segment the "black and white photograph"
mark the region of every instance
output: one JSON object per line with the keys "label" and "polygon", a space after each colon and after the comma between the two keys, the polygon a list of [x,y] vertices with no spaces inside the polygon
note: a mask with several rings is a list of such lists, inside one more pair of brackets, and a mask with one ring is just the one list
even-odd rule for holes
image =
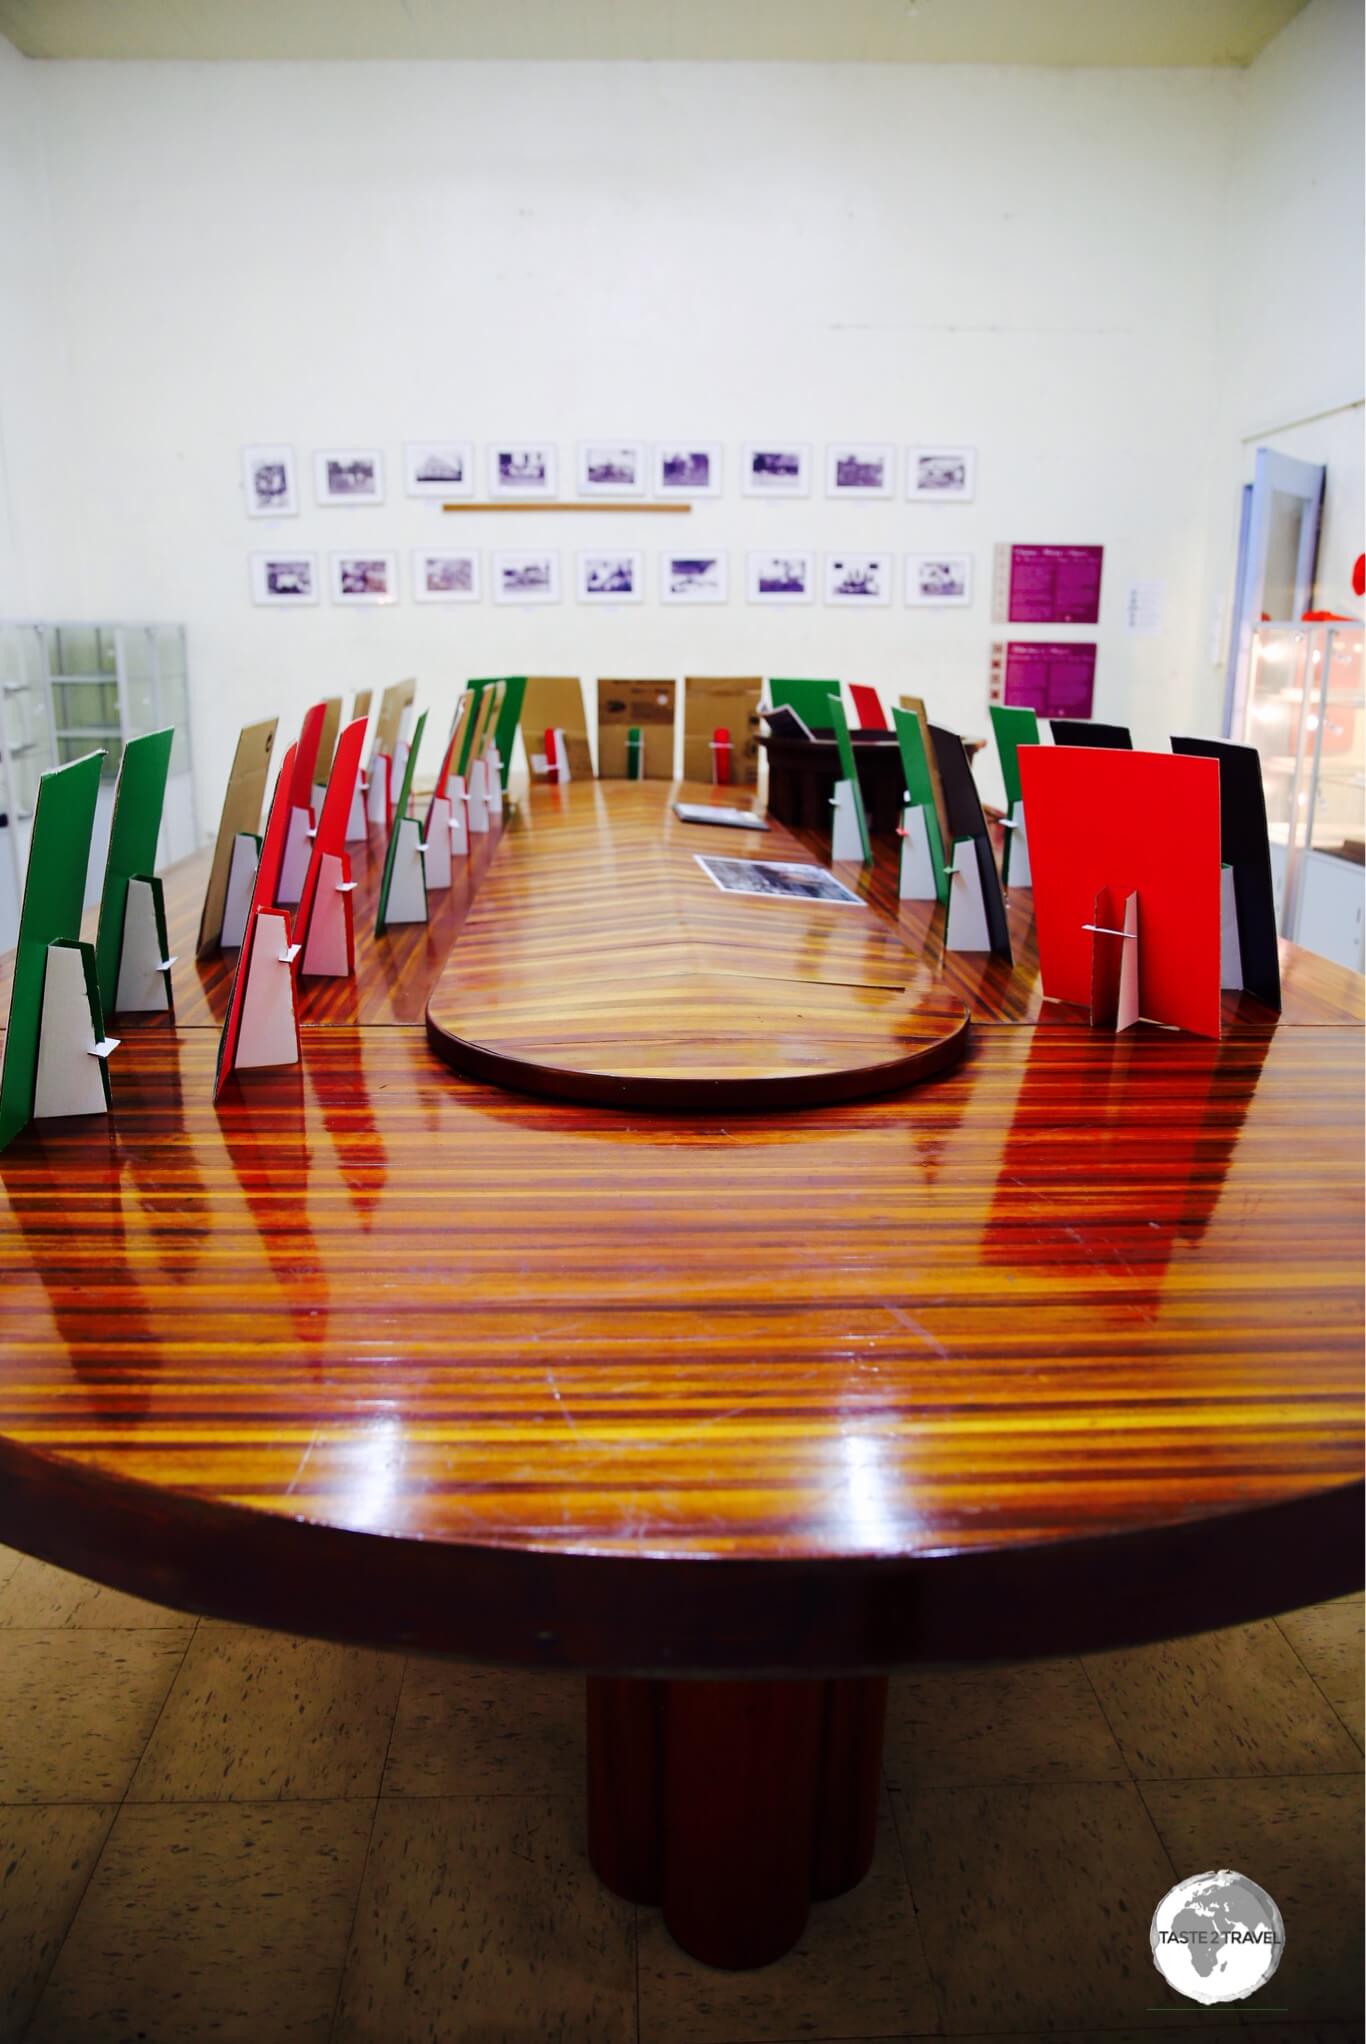
{"label": "black and white photograph", "polygon": [[975,494],[975,449],[958,446],[913,446],[907,450],[907,497],[912,500],[938,503],[971,502]]}
{"label": "black and white photograph", "polygon": [[827,605],[870,608],[890,604],[893,574],[893,560],[891,554],[841,553],[826,554],[824,598]]}
{"label": "black and white photograph", "polygon": [[697,498],[718,496],[721,490],[721,449],[717,443],[688,442],[656,445],[654,459],[654,488],[656,496]]}
{"label": "black and white photograph", "polygon": [[331,554],[331,601],[338,604],[388,605],[395,602],[397,595],[397,555],[391,552],[370,551]]}
{"label": "black and white photograph", "polygon": [[290,445],[250,446],[243,449],[243,469],[247,514],[252,517],[279,517],[296,515],[298,511],[296,488],[294,450]]}
{"label": "black and white photograph", "polygon": [[965,607],[971,605],[973,557],[969,554],[940,552],[911,554],[905,558],[905,602],[912,606],[948,606]]}
{"label": "black and white photograph", "polygon": [[747,555],[747,600],[753,603],[809,603],[814,601],[814,554],[809,552],[767,553],[751,552]]}
{"label": "black and white photograph", "polygon": [[646,451],[643,442],[579,442],[577,452],[577,493],[584,498],[630,498],[643,496],[647,481]]}
{"label": "black and white photograph", "polygon": [[663,554],[660,560],[659,600],[667,604],[719,604],[728,601],[728,557],[720,552],[679,554]]}
{"label": "black and white photograph", "polygon": [[315,605],[319,602],[317,554],[311,553],[257,552],[250,556],[251,586],[253,600],[256,604],[287,606]]}
{"label": "black and white photograph", "polygon": [[895,451],[891,443],[831,443],[826,449],[826,493],[828,497],[846,499],[886,499],[893,496],[895,487]]}
{"label": "black and white photograph", "polygon": [[535,497],[554,498],[557,491],[557,449],[547,444],[500,443],[488,449],[488,489],[490,497]]}
{"label": "black and white photograph", "polygon": [[577,597],[580,602],[603,604],[642,602],[644,593],[644,569],[642,552],[622,551],[580,552],[577,557]]}
{"label": "black and white photograph", "polygon": [[861,906],[860,898],[840,882],[825,868],[812,864],[740,859],[694,854],[698,864],[720,890],[729,893],[843,906]]}
{"label": "black and white photograph", "polygon": [[344,507],[381,504],[384,500],[383,457],[378,449],[336,449],[320,451],[315,456],[315,496],[319,505]]}
{"label": "black and white photograph", "polygon": [[479,555],[471,552],[416,550],[413,555],[413,596],[416,601],[425,603],[478,601],[480,596]]}
{"label": "black and white photograph", "polygon": [[472,443],[457,442],[406,442],[404,448],[405,492],[412,497],[438,500],[473,496],[474,487],[474,464]]}
{"label": "black and white photograph", "polygon": [[777,445],[765,443],[745,445],[742,459],[742,489],[744,495],[752,497],[806,497],[809,493],[809,446],[802,444]]}
{"label": "black and white photograph", "polygon": [[493,601],[502,604],[546,604],[560,602],[560,560],[557,552],[500,552],[493,556]]}

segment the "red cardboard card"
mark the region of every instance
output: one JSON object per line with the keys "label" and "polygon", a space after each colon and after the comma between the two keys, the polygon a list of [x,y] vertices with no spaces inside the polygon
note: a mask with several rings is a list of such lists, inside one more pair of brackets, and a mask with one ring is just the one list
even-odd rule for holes
{"label": "red cardboard card", "polygon": [[849,691],[857,719],[857,728],[864,730],[885,730],[889,728],[886,716],[876,689],[868,685],[849,683]]}
{"label": "red cardboard card", "polygon": [[[300,946],[299,965],[307,948],[309,931],[318,905],[318,889],[325,856],[334,858],[343,866],[345,878],[349,881],[349,865],[345,851],[346,833],[368,719],[361,717],[348,724],[338,738],[321,814],[312,844],[309,864],[293,926],[293,941]],[[347,954],[351,956],[351,927],[347,917]]]}
{"label": "red cardboard card", "polygon": [[295,761],[290,784],[293,807],[311,809],[313,798],[314,775],[327,707],[326,702],[319,702],[305,712],[299,740],[295,748]]}
{"label": "red cardboard card", "polygon": [[1022,748],[1018,756],[1029,837],[1037,945],[1043,989],[1048,996],[1090,1008],[1097,896],[1105,889],[1117,904],[1137,894],[1140,1016],[1216,1039],[1220,1034],[1220,940],[1221,884],[1219,774],[1215,760],[1164,754],[1042,745]]}
{"label": "red cardboard card", "polygon": [[273,794],[250,904],[247,911],[244,938],[235,965],[228,1007],[220,1040],[215,1079],[215,1100],[235,1067],[243,1017],[249,965],[253,953],[256,924],[262,913],[271,913],[279,919],[288,937],[288,917],[286,911],[275,908],[275,896],[287,838],[297,746],[291,746],[283,759]]}

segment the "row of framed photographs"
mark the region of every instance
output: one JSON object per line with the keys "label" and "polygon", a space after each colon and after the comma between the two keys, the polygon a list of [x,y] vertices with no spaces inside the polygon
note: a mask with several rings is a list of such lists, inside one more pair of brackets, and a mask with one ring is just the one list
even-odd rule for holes
{"label": "row of framed photographs", "polygon": [[[815,603],[818,589],[827,605],[869,609],[891,604],[897,558],[889,553],[750,552],[745,556],[745,596],[753,604]],[[646,597],[646,557],[642,551],[601,549],[576,553],[574,591],[578,602],[603,605],[640,604]],[[528,550],[491,553],[488,582],[493,602],[512,606],[561,602],[561,557],[557,551]],[[424,604],[482,601],[485,577],[479,552],[421,549],[412,553],[411,586],[413,599]],[[907,605],[965,607],[972,603],[973,556],[940,551],[905,555],[902,568],[902,598]],[[666,604],[718,604],[730,601],[728,554],[700,551],[659,555],[656,594]],[[389,605],[400,598],[398,554],[379,550],[331,553],[328,584],[332,603]],[[251,590],[257,604],[294,607],[316,604],[321,596],[317,553],[278,550],[251,555]]]}
{"label": "row of framed photographs", "polygon": [[[581,499],[702,498],[722,494],[722,448],[716,443],[654,444],[604,441],[578,443],[575,473],[576,493]],[[474,497],[477,457],[472,441],[406,442],[403,452],[404,485],[407,496],[438,500]],[[486,493],[490,499],[556,500],[559,490],[557,446],[541,443],[498,443],[485,448]],[[351,508],[385,502],[384,451],[374,448],[321,449],[313,458],[314,501],[320,506]],[[825,495],[839,499],[891,499],[897,492],[898,450],[889,443],[830,443],[825,450]],[[960,446],[914,446],[905,451],[905,495],[910,501],[971,503],[975,494],[975,450]],[[811,494],[812,449],[808,443],[746,443],[740,457],[741,489],[745,496],[803,498]],[[296,515],[300,507],[297,467],[292,446],[250,446],[242,451],[247,514],[256,518]]]}

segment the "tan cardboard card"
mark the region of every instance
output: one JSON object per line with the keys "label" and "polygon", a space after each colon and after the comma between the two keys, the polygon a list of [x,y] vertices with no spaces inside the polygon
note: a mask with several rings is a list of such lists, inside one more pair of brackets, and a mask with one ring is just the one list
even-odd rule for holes
{"label": "tan cardboard card", "polygon": [[544,778],[544,772],[530,763],[544,755],[544,735],[547,728],[564,731],[572,778],[593,778],[593,771],[582,685],[579,676],[533,676],[527,678],[521,718],[521,728],[530,771],[534,778]]}
{"label": "tan cardboard card", "polygon": [[900,706],[915,715],[920,728],[921,740],[928,768],[936,816],[939,826],[941,842],[947,848],[953,843],[948,826],[947,812],[935,749],[930,737],[927,713],[922,699],[903,694],[898,699]]}
{"label": "tan cardboard card", "polygon": [[640,778],[673,779],[673,747],[677,685],[675,679],[631,680],[600,678],[598,684],[598,772],[600,778],[625,778],[627,774],[627,733],[633,726],[641,731],[643,755]]}
{"label": "tan cardboard card", "polygon": [[313,774],[313,786],[326,789],[330,775],[341,721],[342,697],[324,699],[324,716],[320,732],[318,749]]}
{"label": "tan cardboard card", "polygon": [[409,679],[392,685],[384,689],[375,723],[372,750],[372,757],[384,754],[392,760],[395,756],[404,710],[415,700],[416,680]]}
{"label": "tan cardboard card", "polygon": [[241,730],[225,795],[196,946],[196,957],[211,955],[220,947],[224,910],[234,843],[239,833],[258,836],[271,752],[279,719],[271,718]]}
{"label": "tan cardboard card", "polygon": [[726,729],[730,740],[729,779],[734,786],[752,786],[756,783],[758,759],[758,704],[763,678],[687,677],[684,684],[684,737],[683,778],[710,784],[713,778],[712,736],[717,729]]}

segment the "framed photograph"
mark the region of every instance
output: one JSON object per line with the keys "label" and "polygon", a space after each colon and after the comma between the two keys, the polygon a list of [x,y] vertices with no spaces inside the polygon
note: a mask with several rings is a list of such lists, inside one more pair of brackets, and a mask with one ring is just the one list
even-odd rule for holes
{"label": "framed photograph", "polygon": [[747,599],[752,603],[810,603],[814,601],[814,554],[806,552],[765,553],[751,552],[747,555]]}
{"label": "framed photograph", "polygon": [[473,445],[469,442],[407,442],[404,447],[405,488],[408,496],[437,500],[472,496],[474,491],[474,468]]}
{"label": "framed photograph", "polygon": [[942,503],[972,501],[975,494],[975,449],[958,446],[913,446],[907,450],[907,496],[910,500]]}
{"label": "framed photograph", "polygon": [[809,495],[809,446],[802,444],[777,445],[765,443],[745,445],[742,459],[742,489],[744,495],[754,497],[805,497]]}
{"label": "framed photograph", "polygon": [[248,446],[242,450],[243,470],[247,515],[254,517],[275,517],[298,515],[294,453],[291,446]]}
{"label": "framed photograph", "polygon": [[968,606],[972,603],[973,557],[969,554],[941,552],[907,555],[905,565],[905,603],[914,606]]}
{"label": "framed photograph", "polygon": [[825,602],[829,605],[870,608],[890,604],[894,558],[888,553],[842,553],[825,555]]}
{"label": "framed photograph", "polygon": [[641,552],[624,550],[582,551],[577,554],[577,597],[580,602],[600,604],[640,603],[644,595],[644,557]]}
{"label": "framed photograph", "polygon": [[365,552],[332,553],[331,558],[331,599],[334,604],[391,605],[397,598],[397,555],[392,552],[369,551]]}
{"label": "framed photograph", "polygon": [[492,445],[488,452],[488,484],[490,497],[535,497],[554,498],[557,490],[557,456],[555,447],[544,444],[507,444]]}
{"label": "framed photograph", "polygon": [[726,553],[663,554],[660,558],[659,599],[665,604],[720,604],[728,601],[728,561]]}
{"label": "framed photograph", "polygon": [[252,553],[250,560],[252,598],[257,604],[291,606],[316,605],[319,599],[317,554],[310,552],[288,552],[278,551]]}
{"label": "framed photograph", "polygon": [[893,497],[895,485],[895,451],[891,443],[831,443],[826,449],[826,495],[832,498],[885,499]]}
{"label": "framed photograph", "polygon": [[577,453],[577,494],[586,498],[629,498],[644,496],[647,479],[646,452],[643,442],[579,442]]}
{"label": "framed photograph", "polygon": [[503,604],[545,604],[560,602],[560,560],[557,552],[497,552],[493,558],[493,601]]}
{"label": "framed photograph", "polygon": [[419,602],[449,602],[478,601],[480,596],[479,557],[477,553],[418,549],[412,555],[414,599]]}
{"label": "framed photograph", "polygon": [[337,506],[375,505],[384,502],[383,457],[378,449],[336,449],[320,451],[315,456],[315,497],[320,506]]}
{"label": "framed photograph", "polygon": [[654,490],[657,497],[717,497],[721,490],[721,451],[718,443],[687,442],[656,445],[654,453]]}

